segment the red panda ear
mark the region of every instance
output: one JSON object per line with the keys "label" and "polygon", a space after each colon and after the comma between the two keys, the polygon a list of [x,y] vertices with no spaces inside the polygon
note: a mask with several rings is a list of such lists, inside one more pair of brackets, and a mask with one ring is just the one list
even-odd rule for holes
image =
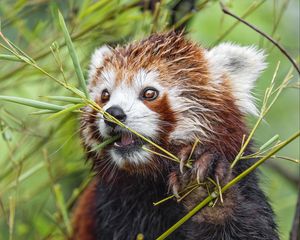
{"label": "red panda ear", "polygon": [[109,46],[105,45],[104,45],[99,48],[96,49],[92,55],[90,64],[89,69],[89,81],[94,78],[95,75],[97,71],[97,68],[100,68],[103,64],[105,56],[106,57],[112,54],[112,50]]}
{"label": "red panda ear", "polygon": [[266,67],[264,52],[253,46],[248,46],[244,47],[232,44],[233,43],[225,43],[217,46],[206,52],[206,56],[209,63],[210,70],[215,82],[222,83],[224,76],[230,79],[234,97],[236,98],[236,104],[243,113],[257,114],[258,112],[255,106],[251,92],[254,86],[255,81]]}

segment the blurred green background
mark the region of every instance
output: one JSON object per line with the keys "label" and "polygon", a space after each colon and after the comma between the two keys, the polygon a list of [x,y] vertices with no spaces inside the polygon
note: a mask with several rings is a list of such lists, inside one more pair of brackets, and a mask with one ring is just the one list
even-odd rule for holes
{"label": "blurred green background", "polygon": [[[267,53],[268,68],[257,83],[254,93],[259,107],[264,91],[269,84],[279,61],[280,65],[275,83],[280,83],[291,67],[290,63],[273,45],[247,26],[237,22],[232,17],[223,14],[218,1],[196,1],[195,10],[189,11],[189,0],[179,6],[179,1],[164,1],[155,8],[148,1],[106,0],[97,1],[87,0],[82,1],[70,0],[66,1],[36,0],[0,0],[1,32],[36,61],[39,65],[58,78],[62,79],[62,74],[50,50],[53,41],[60,44],[60,54],[63,65],[63,71],[68,81],[76,85],[77,81],[74,69],[64,43],[63,35],[59,29],[56,11],[57,6],[63,13],[85,73],[88,66],[90,55],[94,48],[105,43],[113,46],[144,37],[155,31],[162,31],[185,22],[188,37],[206,47],[212,47],[220,42],[229,41],[244,45],[257,45]],[[33,115],[34,109],[0,101],[0,239],[64,239],[67,234],[71,207],[89,175],[90,165],[86,162],[80,143],[78,131],[78,115],[67,115],[58,119],[48,120],[45,116]],[[223,1],[229,9],[253,24],[276,39],[291,55],[295,59],[299,61],[299,0],[237,1]],[[297,181],[299,177],[299,165],[289,161],[277,159],[272,159],[262,167],[262,186],[270,199],[276,214],[282,240],[288,239],[294,214],[297,197]],[[38,99],[42,96],[53,95],[71,95],[67,91],[33,68],[17,62],[0,60],[0,95],[12,95]],[[299,78],[293,69],[294,76],[289,85],[284,91],[254,136],[258,147],[276,134],[283,140],[299,130]],[[286,147],[280,154],[289,157],[299,159],[299,139]],[[61,218],[60,189],[69,212],[65,218]],[[249,128],[253,126],[255,118],[249,116]],[[0,54],[8,53],[1,47]]]}

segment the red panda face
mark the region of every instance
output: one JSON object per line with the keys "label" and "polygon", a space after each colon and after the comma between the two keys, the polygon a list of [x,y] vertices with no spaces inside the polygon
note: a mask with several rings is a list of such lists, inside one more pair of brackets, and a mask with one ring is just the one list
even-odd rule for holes
{"label": "red panda face", "polygon": [[[147,70],[142,68],[136,71],[131,72],[127,69],[117,69],[112,66],[102,70],[99,76],[99,81],[97,85],[96,91],[92,90],[91,95],[102,107],[107,112],[125,124],[127,127],[136,131],[145,137],[156,142],[160,142],[165,130],[164,126],[171,124],[173,119],[163,119],[158,108],[163,104],[164,100],[167,105],[166,94],[166,89],[158,82],[159,74],[158,70]],[[100,134],[104,138],[108,138],[115,135],[121,135],[120,139],[113,144],[108,151],[111,158],[118,167],[121,167],[127,163],[137,165],[144,164],[151,160],[151,154],[142,149],[143,145],[147,146],[147,143],[133,134],[128,130],[121,127],[114,123],[108,121],[98,114],[98,126]]]}
{"label": "red panda face", "polygon": [[[145,40],[122,47],[112,49],[105,46],[98,49],[92,57],[89,75],[89,84],[90,96],[100,107],[130,128],[164,148],[176,150],[175,145],[186,144],[193,144],[197,137],[204,143],[213,143],[233,148],[240,143],[235,143],[234,138],[239,141],[243,134],[243,123],[241,119],[243,113],[255,109],[249,95],[251,85],[253,81],[244,86],[240,83],[232,83],[230,78],[239,78],[238,70],[252,81],[251,76],[247,76],[245,69],[250,71],[247,65],[247,54],[242,57],[230,48],[220,49],[221,53],[215,50],[207,51],[186,40],[180,35],[172,33],[154,35]],[[100,163],[113,165],[119,168],[136,172],[149,172],[149,168],[157,170],[161,168],[165,160],[159,158],[154,154],[144,150],[142,146],[157,151],[151,145],[129,131],[107,120],[100,114],[87,107],[82,120],[82,137],[85,145],[89,152],[89,156],[93,158],[95,165],[104,166]],[[115,135],[121,135],[120,139],[104,150],[94,152],[90,150],[101,141]],[[263,68],[255,68],[256,73]],[[238,51],[245,53],[246,48]],[[245,110],[243,105],[247,106],[248,110]],[[235,86],[240,88],[237,92]],[[226,49],[230,56],[226,55]],[[250,69],[256,67],[251,65]]]}

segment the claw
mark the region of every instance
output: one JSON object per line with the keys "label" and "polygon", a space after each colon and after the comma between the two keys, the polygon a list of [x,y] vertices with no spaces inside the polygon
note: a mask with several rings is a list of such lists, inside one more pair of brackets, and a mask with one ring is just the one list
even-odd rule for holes
{"label": "claw", "polygon": [[177,199],[181,197],[180,196],[178,192],[179,188],[178,185],[174,185],[173,184],[172,189],[174,195]]}
{"label": "claw", "polygon": [[169,179],[169,189],[172,189],[172,191],[174,195],[176,198],[180,198],[179,193],[179,186],[180,186],[178,181],[178,177],[176,172],[172,172],[171,174],[170,172]]}
{"label": "claw", "polygon": [[198,168],[196,174],[196,179],[198,184],[200,184],[200,178],[202,174],[201,172],[202,172],[200,168]]}
{"label": "claw", "polygon": [[180,162],[180,171],[182,175],[184,171],[184,167],[187,163],[191,150],[191,146],[187,146],[183,148],[179,154]]}
{"label": "claw", "polygon": [[184,158],[181,158],[180,161],[180,171],[182,175],[183,173],[185,163],[186,165]]}
{"label": "claw", "polygon": [[196,172],[196,180],[199,185],[204,179],[205,171],[205,170],[201,165],[201,161],[200,163],[199,161],[195,163],[195,168],[194,168]]}

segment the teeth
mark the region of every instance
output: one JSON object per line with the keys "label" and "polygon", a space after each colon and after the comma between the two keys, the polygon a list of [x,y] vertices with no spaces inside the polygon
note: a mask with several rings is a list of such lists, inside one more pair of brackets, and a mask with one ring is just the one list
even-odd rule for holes
{"label": "teeth", "polygon": [[119,147],[121,147],[121,145],[120,145],[116,142],[114,142],[114,146]]}

